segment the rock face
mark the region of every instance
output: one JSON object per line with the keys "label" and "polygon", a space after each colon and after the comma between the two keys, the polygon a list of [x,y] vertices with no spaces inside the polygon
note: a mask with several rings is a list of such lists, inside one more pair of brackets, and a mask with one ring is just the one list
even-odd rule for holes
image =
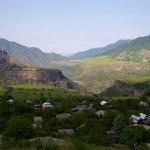
{"label": "rock face", "polygon": [[49,70],[44,69],[32,68],[28,66],[23,65],[19,62],[15,60],[8,56],[6,51],[4,51],[0,50],[0,84],[6,85],[23,84],[44,84],[53,86],[57,87],[61,87],[71,89],[78,89],[76,84],[74,83],[70,80],[65,77],[60,70]]}
{"label": "rock face", "polygon": [[1,71],[5,69],[9,68],[9,62],[8,59],[9,61],[9,56],[8,56],[6,51],[1,51],[0,49],[0,67]]}
{"label": "rock face", "polygon": [[58,70],[49,70],[47,71],[5,71],[5,76],[1,82],[1,83],[6,85],[13,84],[43,84],[58,87],[62,87],[70,89],[77,89],[76,83],[75,85],[72,81],[71,81],[62,75],[62,72]]}
{"label": "rock face", "polygon": [[43,84],[47,84],[52,81],[55,81],[64,79],[64,76],[63,76],[61,71],[57,71],[58,70],[54,71],[6,71],[5,74],[5,78],[9,80],[32,80],[43,83]]}

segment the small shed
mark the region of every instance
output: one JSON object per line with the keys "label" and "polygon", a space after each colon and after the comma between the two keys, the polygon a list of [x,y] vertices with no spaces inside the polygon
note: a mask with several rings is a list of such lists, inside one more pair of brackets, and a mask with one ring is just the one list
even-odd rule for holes
{"label": "small shed", "polygon": [[42,108],[45,109],[46,108],[53,107],[53,106],[50,102],[46,102],[42,104]]}
{"label": "small shed", "polygon": [[34,117],[34,122],[43,122],[43,118],[40,116],[36,116],[38,117]]}
{"label": "small shed", "polygon": [[140,104],[141,107],[148,107],[148,106],[147,102],[141,101]]}
{"label": "small shed", "polygon": [[33,102],[30,100],[26,100],[26,104],[29,105],[33,105]]}
{"label": "small shed", "polygon": [[104,116],[105,112],[106,111],[100,110],[94,113],[98,116]]}
{"label": "small shed", "polygon": [[38,117],[34,117],[34,124],[32,124],[33,128],[36,129],[41,129],[42,127],[43,118],[40,116],[36,116]]}
{"label": "small shed", "polygon": [[62,113],[64,114],[60,114],[56,115],[56,118],[60,120],[63,119],[67,119],[71,117],[72,115],[69,113]]}
{"label": "small shed", "polygon": [[102,106],[107,104],[109,102],[107,102],[104,100],[99,103],[102,105]]}
{"label": "small shed", "polygon": [[7,102],[7,103],[12,104],[13,104],[14,100],[13,99],[9,99]]}
{"label": "small shed", "polygon": [[70,109],[72,113],[73,112],[81,112],[87,108],[82,106],[78,106],[75,108]]}
{"label": "small shed", "polygon": [[64,134],[73,135],[74,133],[74,129],[60,129],[58,130],[58,134],[61,134],[59,135]]}

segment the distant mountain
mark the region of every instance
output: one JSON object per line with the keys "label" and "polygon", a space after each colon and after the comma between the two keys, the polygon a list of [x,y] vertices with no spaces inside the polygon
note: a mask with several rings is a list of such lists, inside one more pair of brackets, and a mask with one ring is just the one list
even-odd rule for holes
{"label": "distant mountain", "polygon": [[146,62],[150,62],[150,35],[148,36],[142,37],[136,38],[136,39],[129,42],[123,45],[116,48],[111,51],[103,53],[102,55],[106,55],[116,59],[118,60],[135,61],[139,62],[140,61]]}
{"label": "distant mountain", "polygon": [[52,53],[45,53],[43,52],[38,48],[31,47],[31,48],[24,46],[15,42],[13,42],[0,38],[0,49],[5,50],[8,54],[10,56],[14,58],[19,61],[27,63],[33,66],[44,67],[49,67],[52,61],[57,61],[64,60],[67,58],[65,57],[64,57],[58,54]]}
{"label": "distant mountain", "polygon": [[109,51],[110,51],[115,48],[119,46],[123,45],[129,42],[129,40],[120,40],[116,42],[117,43],[110,44],[104,47],[97,48],[93,48],[85,51],[76,53],[70,56],[69,59],[79,59],[90,58],[103,53]]}
{"label": "distant mountain", "polygon": [[[113,85],[116,80],[122,80],[125,78],[139,77],[140,78],[144,76],[149,76],[150,72],[150,36],[145,36],[147,37],[140,37],[134,40],[128,42],[102,54],[95,57],[85,59],[81,59],[74,61],[71,60],[67,61],[55,62],[55,64],[54,68],[61,69],[65,75],[66,76],[72,80],[85,87],[90,91],[94,92],[99,93],[106,90],[108,88]],[[115,93],[115,87],[114,90],[113,92],[111,87],[110,92]]]}

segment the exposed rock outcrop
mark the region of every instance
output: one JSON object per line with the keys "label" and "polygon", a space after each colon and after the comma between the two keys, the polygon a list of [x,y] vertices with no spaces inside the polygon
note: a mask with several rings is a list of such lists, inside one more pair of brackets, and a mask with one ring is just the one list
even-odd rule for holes
{"label": "exposed rock outcrop", "polygon": [[6,51],[3,50],[2,52],[0,49],[0,69],[2,73],[0,75],[0,84],[6,85],[15,84],[44,84],[53,86],[58,87],[62,87],[70,89],[78,89],[78,86],[70,80],[65,77],[60,70],[42,69],[36,68],[32,68],[28,66],[23,65],[19,62],[15,60],[8,56]]}

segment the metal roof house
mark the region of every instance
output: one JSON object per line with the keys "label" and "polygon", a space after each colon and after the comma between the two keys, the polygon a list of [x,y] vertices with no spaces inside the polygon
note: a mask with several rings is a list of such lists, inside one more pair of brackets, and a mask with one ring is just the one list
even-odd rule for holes
{"label": "metal roof house", "polygon": [[7,102],[10,104],[13,104],[14,100],[13,99],[9,99]]}
{"label": "metal roof house", "polygon": [[46,102],[42,104],[42,109],[48,108],[49,107],[53,107],[53,106],[50,102]]}
{"label": "metal roof house", "polygon": [[102,106],[108,103],[109,102],[107,102],[104,100],[99,103],[102,105]]}

